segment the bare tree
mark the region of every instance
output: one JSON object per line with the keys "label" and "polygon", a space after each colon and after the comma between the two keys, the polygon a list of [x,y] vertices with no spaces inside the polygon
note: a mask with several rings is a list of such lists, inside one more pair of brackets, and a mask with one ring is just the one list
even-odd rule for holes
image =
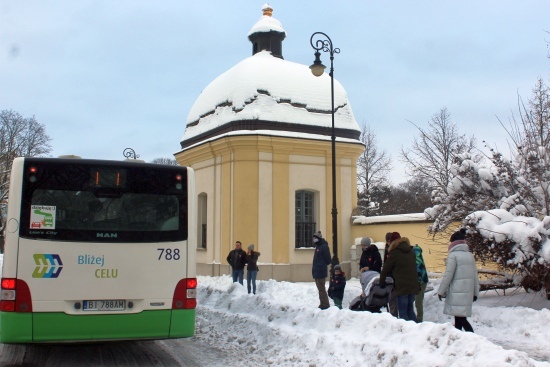
{"label": "bare tree", "polygon": [[408,181],[395,186],[390,187],[388,192],[384,200],[380,201],[378,215],[392,215],[397,214],[420,213],[424,212],[425,209],[431,206],[431,196],[430,183],[427,182],[420,179],[412,179]]}
{"label": "bare tree", "polygon": [[[439,188],[445,190],[453,176],[451,170],[452,163],[457,154],[466,152],[471,154],[476,147],[476,141],[474,137],[467,138],[459,133],[456,124],[451,121],[451,116],[446,107],[445,107],[431,117],[427,131],[411,122],[419,130],[420,136],[414,138],[412,148],[406,149],[402,147],[401,152],[401,159],[405,163],[408,175],[431,183],[433,188]],[[475,155],[477,160],[481,159],[481,155]]]}
{"label": "bare tree", "polygon": [[157,158],[153,159],[150,163],[158,164],[171,165],[178,165],[177,161],[176,160],[171,158],[167,158],[161,157],[162,158]]}
{"label": "bare tree", "polygon": [[375,192],[381,192],[383,187],[389,186],[390,180],[388,175],[391,170],[391,158],[387,151],[378,149],[376,135],[369,125],[362,125],[360,139],[366,147],[357,162],[357,173],[359,192],[359,210],[362,215],[371,215],[375,213],[379,203],[375,199]]}
{"label": "bare tree", "polygon": [[522,98],[518,96],[518,105],[520,119],[518,122],[513,116],[508,130],[501,121],[502,126],[507,130],[511,140],[512,167],[509,173],[505,176],[508,180],[507,185],[512,192],[518,193],[521,198],[521,204],[527,208],[531,216],[550,216],[550,192],[547,188],[550,184],[550,172],[547,168],[550,156],[550,89],[540,77],[532,90],[532,95],[528,102],[528,107],[523,103]]}
{"label": "bare tree", "polygon": [[[14,158],[19,157],[26,157],[45,156],[51,152],[51,139],[46,132],[45,126],[37,121],[35,117],[25,118],[18,113],[12,110],[2,110],[0,113],[0,206],[5,209],[9,192],[9,186],[11,169]],[[6,216],[2,215],[0,227],[3,231]]]}

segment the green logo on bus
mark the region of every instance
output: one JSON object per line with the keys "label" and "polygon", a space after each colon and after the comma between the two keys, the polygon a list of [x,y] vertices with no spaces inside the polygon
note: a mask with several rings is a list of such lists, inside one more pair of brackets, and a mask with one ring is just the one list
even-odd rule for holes
{"label": "green logo on bus", "polygon": [[63,267],[63,264],[59,255],[57,254],[34,254],[33,256],[36,266],[36,267],[32,275],[33,278],[57,278],[59,275]]}
{"label": "green logo on bus", "polygon": [[31,229],[38,229],[45,228],[54,229],[56,228],[55,224],[56,212],[56,206],[36,205],[31,205],[31,209],[30,226]]}

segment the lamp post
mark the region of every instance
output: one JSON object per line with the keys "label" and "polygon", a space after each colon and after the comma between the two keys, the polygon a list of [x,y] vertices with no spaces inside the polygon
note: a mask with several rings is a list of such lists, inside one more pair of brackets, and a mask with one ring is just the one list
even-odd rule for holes
{"label": "lamp post", "polygon": [[136,153],[132,148],[125,148],[123,152],[124,157],[128,159],[137,159],[140,157]]}
{"label": "lamp post", "polygon": [[[322,32],[316,32],[311,36],[310,43],[315,51],[315,59],[313,63],[310,67],[312,74],[317,77],[321,76],[324,72],[325,67],[320,60],[320,51],[328,52],[330,56],[330,70],[329,75],[331,79],[331,105],[332,127],[332,134],[331,138],[332,142],[332,220],[332,236],[333,246],[332,271],[333,271],[335,265],[339,264],[338,253],[337,209],[336,200],[336,148],[335,125],[334,91],[334,71],[333,64],[334,54],[340,54],[340,48],[334,48],[331,40],[329,36]],[[315,37],[319,38],[314,42]]]}

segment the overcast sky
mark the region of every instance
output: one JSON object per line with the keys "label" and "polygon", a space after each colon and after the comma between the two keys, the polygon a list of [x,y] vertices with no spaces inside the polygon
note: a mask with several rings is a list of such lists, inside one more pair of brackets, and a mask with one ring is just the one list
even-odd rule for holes
{"label": "overcast sky", "polygon": [[[248,32],[261,16],[261,8],[265,1],[245,0],[223,1],[138,1],[134,0],[102,1],[48,1],[0,0],[0,109],[12,109],[27,117],[34,116],[44,124],[52,140],[53,155],[74,154],[87,158],[123,159],[122,151],[131,146],[146,162],[158,157],[170,157],[179,150],[189,111],[202,90],[218,76],[252,54],[252,46],[247,37]],[[506,122],[517,109],[518,94],[527,100],[538,77],[550,80],[550,62],[547,57],[550,26],[550,0],[391,1],[274,1],[269,3],[274,9],[273,16],[282,23],[287,35],[283,45],[283,55],[286,60],[309,65],[315,59],[309,41],[313,32],[326,32],[341,51],[334,59],[335,77],[345,88],[358,123],[371,125],[378,137],[379,149],[386,149],[395,161],[394,184],[405,179],[398,154],[402,146],[408,147],[416,132],[410,121],[424,128],[433,114],[446,106],[462,132],[505,148],[506,134],[499,124],[497,117]],[[322,54],[323,63],[328,64],[328,54]]]}

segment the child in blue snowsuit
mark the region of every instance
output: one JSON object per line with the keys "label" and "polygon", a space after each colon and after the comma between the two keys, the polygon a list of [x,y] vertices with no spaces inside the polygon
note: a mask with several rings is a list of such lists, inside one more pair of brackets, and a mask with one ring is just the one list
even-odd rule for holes
{"label": "child in blue snowsuit", "polygon": [[341,265],[336,265],[330,279],[330,283],[328,292],[328,296],[333,300],[335,305],[340,309],[342,309],[342,302],[344,294],[344,289],[346,285],[346,281],[345,274],[341,269]]}

